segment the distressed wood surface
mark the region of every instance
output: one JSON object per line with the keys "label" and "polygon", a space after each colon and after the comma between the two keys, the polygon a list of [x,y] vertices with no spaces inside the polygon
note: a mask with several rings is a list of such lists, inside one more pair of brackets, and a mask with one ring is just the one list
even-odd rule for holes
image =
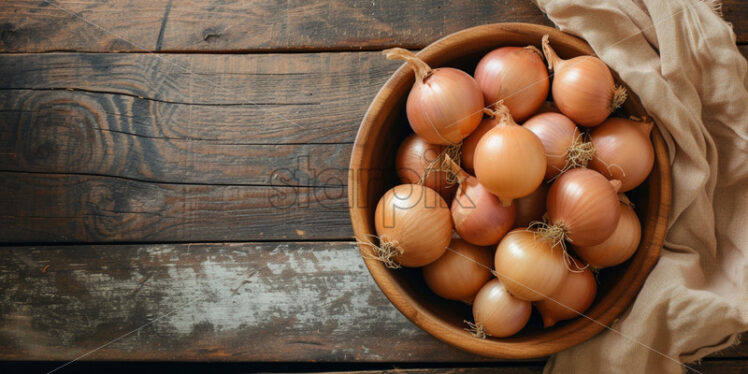
{"label": "distressed wood surface", "polygon": [[0,167],[5,177],[0,181],[1,241],[76,241],[191,241],[307,239],[322,240],[350,239],[351,235],[345,192],[351,147],[361,118],[374,94],[399,64],[387,61],[377,52],[348,53],[231,55],[47,54],[0,56]]}
{"label": "distressed wood surface", "polygon": [[[404,372],[425,373],[542,372],[543,360],[497,364],[440,343],[408,321],[387,301],[366,270],[351,239],[345,175],[351,147],[361,117],[378,89],[400,64],[386,61],[375,50],[397,45],[418,49],[449,33],[478,24],[515,21],[551,25],[531,2],[523,0],[426,2],[317,0],[309,1],[224,1],[170,0],[136,1],[12,0],[0,3],[0,243],[0,360],[70,360],[112,341],[85,360],[128,360],[264,362],[269,371],[278,371],[273,362],[309,363],[305,370],[316,370],[312,363],[410,365]],[[747,343],[719,353],[695,368],[706,373],[746,373]],[[723,1],[724,18],[732,23],[739,43],[748,43],[748,6],[745,1]],[[121,241],[143,244],[49,245],[25,246],[12,243],[111,242]],[[463,363],[470,368],[416,368],[422,362]],[[164,51],[168,54],[46,53],[63,51],[118,52]],[[271,53],[282,52],[363,51],[375,52],[317,53]],[[259,54],[213,54],[225,52],[264,52]],[[741,52],[748,57],[748,45],[739,45]],[[211,54],[173,54],[180,51]]]}
{"label": "distressed wood surface", "polygon": [[0,357],[6,359],[43,360],[69,360],[130,332],[134,332],[89,355],[86,359],[211,360],[246,361],[482,361],[479,357],[462,352],[436,340],[405,319],[380,292],[366,270],[354,243],[246,243],[29,247],[0,247],[0,318]]}
{"label": "distressed wood surface", "polygon": [[5,130],[0,135],[0,164],[3,170],[43,172],[87,173],[159,182],[324,186],[345,184],[350,153],[360,119],[377,90],[400,64],[385,60],[378,52],[349,53],[234,55],[50,54],[0,56],[0,124]]}
{"label": "distressed wood surface", "polygon": [[336,50],[380,49],[391,46],[420,48],[444,35],[472,26],[500,21],[551,24],[532,2],[524,0],[492,1],[467,0],[447,1],[413,1],[385,0],[349,1],[345,0],[231,1],[170,0],[99,2],[64,0],[14,0],[0,5],[0,50],[7,52],[83,51],[101,52],[114,51],[195,51]]}
{"label": "distressed wood surface", "polygon": [[[467,0],[447,1],[409,1],[387,0],[365,1],[323,0],[306,1],[296,0],[281,2],[269,0],[251,1],[226,1],[172,0],[99,2],[66,0],[10,0],[0,5],[0,51],[11,52],[84,51],[100,52],[123,51],[195,51],[342,50],[379,49],[395,46],[420,48],[443,36],[468,27],[495,22],[522,22],[552,25],[531,1],[521,0],[494,1]],[[744,0],[723,1],[722,11],[725,19],[733,24],[739,42],[748,42],[748,21],[745,16],[748,7]]]}
{"label": "distressed wood surface", "polygon": [[[475,362],[488,360],[461,351],[436,340],[405,319],[389,302],[373,283],[353,242],[326,242],[288,243],[222,243],[8,247],[0,248],[0,323],[0,359],[49,360],[68,360],[117,339],[87,356],[87,360],[136,359],[182,361],[202,360],[223,361],[417,362]],[[719,358],[745,357],[747,344],[743,344],[739,353]]]}
{"label": "distressed wood surface", "polygon": [[350,239],[352,235],[348,210],[346,186],[328,188],[150,183],[120,178],[84,175],[0,172],[0,237],[3,242],[104,242],[123,241],[138,242],[244,240],[279,240],[298,239],[331,240]]}

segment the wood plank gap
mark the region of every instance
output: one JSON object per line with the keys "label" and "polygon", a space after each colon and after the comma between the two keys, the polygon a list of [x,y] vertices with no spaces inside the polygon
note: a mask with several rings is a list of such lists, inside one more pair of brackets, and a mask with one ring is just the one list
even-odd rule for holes
{"label": "wood plank gap", "polygon": [[293,188],[309,188],[314,189],[318,188],[325,189],[339,189],[347,186],[347,184],[303,185],[280,184],[238,183],[213,183],[191,182],[163,181],[131,177],[106,174],[81,172],[59,172],[37,171],[21,171],[0,169],[0,173],[29,174],[63,176],[80,176],[110,178],[145,183],[151,183],[165,185],[209,186],[232,187],[270,187]]}

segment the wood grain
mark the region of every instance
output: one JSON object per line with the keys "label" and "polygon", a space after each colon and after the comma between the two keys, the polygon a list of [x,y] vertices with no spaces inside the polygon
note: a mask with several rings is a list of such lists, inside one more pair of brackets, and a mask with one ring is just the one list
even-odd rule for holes
{"label": "wood grain", "polygon": [[0,172],[0,242],[111,242],[115,241],[154,242],[273,240],[303,239],[308,240],[338,240],[352,238],[345,186],[321,188],[316,187],[175,184],[143,182],[129,179],[89,175],[47,174],[8,172]]}
{"label": "wood grain", "polygon": [[[219,243],[120,245],[91,245],[40,247],[4,247],[0,248],[0,308],[0,360],[69,360],[116,338],[123,338],[86,357],[90,360],[246,361],[393,362],[483,362],[488,360],[461,351],[438,341],[412,324],[395,309],[373,282],[352,242],[323,242],[289,243]],[[537,360],[532,365],[539,370],[543,361]],[[514,362],[521,368],[531,362]],[[705,360],[703,367],[718,365]]]}
{"label": "wood grain", "polygon": [[0,248],[0,309],[0,359],[69,360],[130,332],[135,332],[85,357],[90,360],[111,360],[312,361],[391,361],[405,362],[482,361],[479,357],[465,353],[439,342],[406,320],[387,300],[371,279],[353,243],[237,243],[162,245],[114,245]]}
{"label": "wood grain", "polygon": [[447,2],[439,0],[402,2],[397,0],[359,1],[331,0],[249,1],[152,0],[147,2],[131,0],[105,3],[68,0],[28,0],[5,2],[0,6],[0,52],[88,51],[95,52],[128,51],[200,51],[343,50],[379,49],[391,46],[420,48],[445,35],[475,25],[498,22],[525,22],[551,25],[544,15],[530,2],[523,0],[494,1],[460,0]]}
{"label": "wood grain", "polygon": [[283,185],[318,186],[345,185],[350,149],[361,118],[372,97],[398,64],[387,61],[377,52],[325,54],[216,55],[58,54],[0,56],[0,123],[6,131],[0,133],[0,170],[107,175],[159,182],[238,184],[279,184],[278,173],[283,174]]}

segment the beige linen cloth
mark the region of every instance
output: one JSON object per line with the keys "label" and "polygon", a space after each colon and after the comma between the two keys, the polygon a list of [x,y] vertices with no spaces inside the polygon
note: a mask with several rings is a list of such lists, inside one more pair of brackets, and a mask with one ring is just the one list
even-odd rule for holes
{"label": "beige linen cloth", "polygon": [[546,367],[545,373],[679,373],[686,369],[676,361],[689,363],[736,343],[739,333],[748,330],[748,96],[747,63],[735,46],[735,36],[728,24],[707,4],[693,0],[595,0],[536,0],[537,4],[560,29],[583,38],[640,98],[666,139],[673,173],[673,201],[664,251],[633,304],[611,327],[624,335],[607,330],[585,343],[552,356]]}

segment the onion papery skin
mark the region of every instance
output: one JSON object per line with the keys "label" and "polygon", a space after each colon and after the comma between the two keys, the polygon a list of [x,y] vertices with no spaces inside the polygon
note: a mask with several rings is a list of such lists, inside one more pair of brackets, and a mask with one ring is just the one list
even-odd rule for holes
{"label": "onion papery skin", "polygon": [[562,114],[549,112],[533,116],[524,123],[523,126],[533,132],[540,140],[544,147],[547,160],[547,165],[544,178],[547,180],[551,179],[561,173],[565,166],[567,161],[568,150],[575,142],[579,140],[581,134],[574,123],[567,117]]}
{"label": "onion papery skin", "polygon": [[481,184],[500,199],[504,205],[509,205],[513,199],[530,195],[542,182],[545,174],[547,162],[543,145],[536,135],[526,128],[516,125],[510,117],[505,117],[500,124],[487,132],[480,140],[475,151],[474,162],[475,174]]}
{"label": "onion papery skin", "polygon": [[553,246],[550,241],[543,239],[540,234],[526,229],[514,229],[507,234],[498,245],[494,259],[496,272],[498,277],[512,295],[520,299],[528,301],[535,301],[540,300],[552,294],[565,278],[568,273],[565,262],[563,249],[559,246]]}
{"label": "onion papery skin", "polygon": [[465,175],[464,179],[456,194],[451,206],[451,212],[456,232],[464,239],[473,244],[484,246],[496,244],[513,226],[516,215],[516,209],[515,205],[503,206],[498,198],[483,187],[475,177]]}
{"label": "onion papery skin", "polygon": [[462,160],[462,166],[465,170],[474,174],[474,156],[476,147],[482,136],[490,130],[498,125],[501,119],[497,117],[485,117],[478,127],[467,137],[464,140],[461,148]]}
{"label": "onion papery skin", "polygon": [[558,288],[549,298],[536,302],[536,306],[542,317],[544,326],[546,328],[553,326],[556,322],[574,318],[585,312],[591,305],[594,301],[597,290],[597,283],[593,273],[576,259],[571,267],[573,271],[569,271],[564,280]]}
{"label": "onion papery skin", "polygon": [[418,184],[421,180],[426,170],[434,160],[438,161],[430,167],[436,170],[431,171],[421,184],[435,190],[447,201],[451,201],[453,195],[457,188],[457,184],[448,182],[446,172],[440,170],[439,160],[436,160],[439,156],[441,152],[445,151],[446,146],[429,143],[415,134],[411,134],[402,142],[397,152],[395,163],[396,167],[396,171],[401,182],[407,184]]}
{"label": "onion papery skin", "polygon": [[543,38],[543,50],[553,72],[553,79],[551,91],[554,103],[562,113],[581,126],[592,127],[600,124],[611,114],[614,109],[622,104],[626,97],[625,90],[621,88],[616,88],[613,76],[607,65],[597,57],[591,56],[580,56],[567,60],[561,60],[551,47],[546,34]]}
{"label": "onion papery skin", "polygon": [[375,212],[375,230],[381,241],[388,241],[395,242],[402,253],[394,259],[402,266],[411,267],[419,267],[424,266],[438,259],[445,251],[451,240],[453,227],[449,208],[445,201],[437,192],[430,188],[415,184],[402,184],[394,187],[386,192],[378,203]]}
{"label": "onion papery skin", "polygon": [[449,300],[462,301],[468,303],[472,302],[475,296],[485,283],[492,278],[491,269],[493,258],[490,248],[477,246],[460,239],[453,239],[447,251],[438,259],[430,264],[423,267],[422,272],[427,286],[438,295]]}
{"label": "onion papery skin", "polygon": [[514,226],[517,227],[528,227],[533,222],[541,222],[546,211],[546,200],[550,185],[542,183],[533,193],[527,196],[514,200],[512,204],[516,206],[517,211]]}
{"label": "onion papery skin", "polygon": [[633,209],[622,201],[620,204],[620,217],[614,233],[600,244],[589,246],[574,246],[575,253],[591,266],[598,268],[604,268],[618,265],[629,259],[636,251],[640,243],[641,237],[641,225],[638,217]]}
{"label": "onion papery skin", "polygon": [[421,81],[417,79],[408,96],[406,104],[406,111],[408,120],[414,132],[430,143],[446,145],[457,144],[470,134],[479,124],[483,116],[482,109],[484,105],[483,97],[479,87],[473,78],[461,70],[446,67],[434,69],[432,74]]}
{"label": "onion papery skin", "polygon": [[488,107],[500,100],[508,107],[511,114],[516,121],[522,121],[538,110],[548,96],[549,88],[549,78],[544,62],[539,50],[522,47],[501,47],[490,52],[481,59],[476,67],[474,76],[483,93],[485,103]]}
{"label": "onion papery skin", "polygon": [[531,303],[527,301],[521,300],[511,295],[501,282],[497,279],[492,279],[483,286],[476,296],[473,305],[473,314],[475,323],[481,325],[488,335],[496,337],[507,337],[513,335],[521,330],[527,323],[530,317],[532,308]]}
{"label": "onion papery skin", "polygon": [[648,176],[654,166],[654,149],[649,137],[653,124],[652,122],[639,122],[621,118],[610,118],[590,132],[590,138],[595,147],[595,156],[590,162],[588,166],[604,175],[609,179],[618,179],[622,183],[621,192],[629,191],[640,185]]}
{"label": "onion papery skin", "polygon": [[595,245],[601,243],[611,235],[615,229],[620,215],[620,211],[615,184],[621,185],[619,181],[609,181],[601,174],[593,170],[581,168],[570,170],[562,174],[552,185],[547,196],[547,211],[551,225],[561,226],[566,232],[566,239],[575,245],[582,246]]}

